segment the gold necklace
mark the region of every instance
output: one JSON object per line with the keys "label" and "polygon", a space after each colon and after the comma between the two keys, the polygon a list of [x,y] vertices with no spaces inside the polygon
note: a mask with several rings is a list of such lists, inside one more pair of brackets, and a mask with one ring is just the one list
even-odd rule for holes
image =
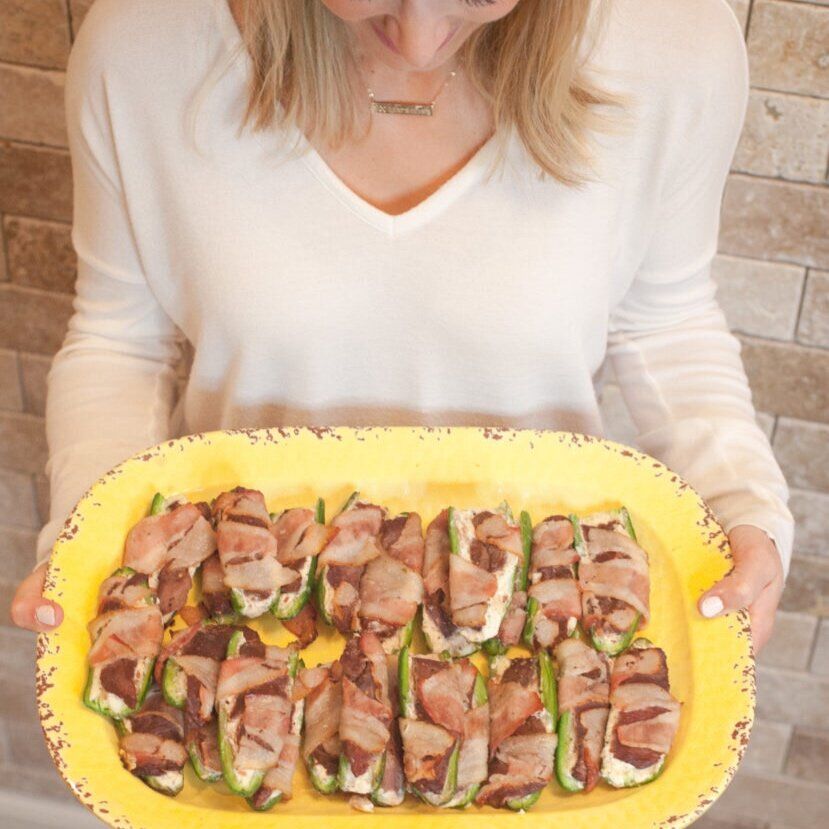
{"label": "gold necklace", "polygon": [[452,70],[430,102],[421,103],[387,100],[377,100],[374,92],[370,87],[366,86],[370,103],[370,110],[375,113],[384,114],[425,116],[433,116],[435,111],[435,103],[437,99],[459,72],[461,67]]}

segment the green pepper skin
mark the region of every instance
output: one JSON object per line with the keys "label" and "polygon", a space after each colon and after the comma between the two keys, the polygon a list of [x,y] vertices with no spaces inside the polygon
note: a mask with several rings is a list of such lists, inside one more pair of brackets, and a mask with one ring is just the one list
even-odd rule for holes
{"label": "green pepper skin", "polygon": [[583,790],[584,784],[573,777],[567,766],[568,759],[567,757],[569,748],[575,740],[574,725],[572,712],[568,710],[561,713],[558,722],[558,739],[555,758],[555,771],[559,784],[566,790],[570,792],[578,792]]}
{"label": "green pepper skin", "polygon": [[262,783],[265,775],[265,771],[257,771],[251,775],[247,783],[243,782],[239,777],[234,766],[234,757],[233,750],[226,735],[227,729],[227,713],[220,709],[218,717],[218,741],[223,775],[225,782],[232,792],[243,797],[250,797],[258,790]]}
{"label": "green pepper skin", "polygon": [[529,794],[522,798],[518,798],[505,801],[507,808],[513,811],[527,811],[537,802],[541,795],[541,790]]}
{"label": "green pepper skin", "polygon": [[321,524],[325,524],[325,502],[323,498],[318,498],[316,502],[315,509],[315,519],[316,523]]}
{"label": "green pepper skin", "polygon": [[327,574],[327,566],[323,566],[318,572],[314,589],[317,609],[324,622],[330,626],[333,626],[333,619],[326,609],[326,603],[325,601],[328,589],[326,578]]}
{"label": "green pepper skin", "polygon": [[186,701],[186,687],[184,693],[178,693],[182,690],[180,685],[183,676],[183,672],[172,656],[166,660],[162,677],[162,684],[161,688],[165,701],[174,708],[183,709]]}
{"label": "green pepper skin", "polygon": [[410,718],[414,716],[415,706],[413,691],[411,684],[411,666],[410,649],[408,645],[401,648],[398,657],[398,682],[399,704],[401,715]]}
{"label": "green pepper skin", "polygon": [[223,773],[218,770],[207,770],[204,766],[195,745],[187,745],[187,751],[191,764],[196,775],[199,779],[205,782],[216,782],[222,779]]}
{"label": "green pepper skin", "polygon": [[360,492],[355,490],[349,496],[337,514],[341,514],[345,512],[349,509],[358,501],[360,496]]}
{"label": "green pepper skin", "polygon": [[448,529],[451,553],[455,555],[459,554],[460,548],[460,541],[455,519],[456,508],[451,506],[448,509]]}
{"label": "green pepper skin", "polygon": [[277,619],[284,620],[288,620],[293,618],[300,612],[307,602],[312,592],[313,587],[315,583],[315,576],[317,560],[313,557],[307,574],[304,579],[304,583],[301,588],[295,595],[294,599],[284,608],[280,608],[280,603],[281,595],[279,592],[273,603],[270,611]]}
{"label": "green pepper skin", "polygon": [[256,811],[261,812],[267,811],[273,808],[277,803],[281,801],[283,797],[283,793],[278,790],[274,790],[261,805],[256,805],[255,799],[251,797],[246,798],[249,806]]}
{"label": "green pepper skin", "polygon": [[153,497],[150,508],[150,515],[158,515],[165,511],[164,503],[166,498],[158,491]]}
{"label": "green pepper skin", "polygon": [[168,786],[160,781],[160,777],[156,776],[151,776],[141,777],[142,781],[152,789],[162,794],[169,796],[175,796],[182,791],[184,779],[182,773],[178,772],[176,776],[176,781],[173,786]]}
{"label": "green pepper skin", "polygon": [[437,795],[430,793],[426,793],[422,792],[414,786],[410,786],[410,790],[424,802],[432,806],[443,806],[448,804],[455,795],[457,787],[458,766],[460,751],[460,742],[456,741],[453,751],[450,758],[447,770],[447,775],[443,791]]}
{"label": "green pepper skin", "polygon": [[323,770],[321,773],[316,770],[316,765],[311,757],[306,759],[306,767],[312,784],[316,790],[323,794],[327,795],[336,792],[339,788],[339,780],[336,774],[330,775]]}
{"label": "green pepper skin", "polygon": [[131,716],[141,708],[151,683],[155,658],[146,660],[147,664],[146,673],[141,686],[138,690],[135,707],[125,709],[118,713],[114,712],[103,703],[91,697],[94,675],[94,668],[89,668],[83,696],[84,705],[97,713],[117,721]]}
{"label": "green pepper skin", "polygon": [[539,669],[540,685],[540,694],[545,708],[551,716],[554,730],[556,728],[558,719],[557,686],[552,661],[549,655],[544,651],[540,651],[537,656]]}
{"label": "green pepper skin", "polygon": [[[339,762],[337,780],[339,789],[345,792],[350,791],[344,787],[347,785],[347,776],[349,769],[349,763],[344,753],[340,755]],[[385,764],[385,751],[375,761],[372,776],[371,789],[372,793],[379,785],[382,780]]]}
{"label": "green pepper skin", "polygon": [[521,532],[523,555],[523,561],[522,566],[516,574],[515,589],[519,591],[526,591],[528,586],[528,575],[531,561],[533,538],[533,527],[531,517],[527,511],[521,511],[519,519],[519,524]]}

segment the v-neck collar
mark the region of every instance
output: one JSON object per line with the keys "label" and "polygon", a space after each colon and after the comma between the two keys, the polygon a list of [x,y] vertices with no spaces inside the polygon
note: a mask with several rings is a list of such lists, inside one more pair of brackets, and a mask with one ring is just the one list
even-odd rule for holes
{"label": "v-neck collar", "polygon": [[[489,138],[460,169],[428,196],[403,213],[390,214],[373,205],[353,191],[330,167],[297,126],[286,127],[288,143],[296,147],[299,158],[322,186],[345,207],[364,222],[393,238],[420,228],[438,216],[472,187],[483,180],[492,169],[498,152],[501,138],[497,133]],[[234,64],[247,74],[250,69],[250,58],[227,0],[213,0],[217,7],[217,17],[225,40],[235,55]]]}

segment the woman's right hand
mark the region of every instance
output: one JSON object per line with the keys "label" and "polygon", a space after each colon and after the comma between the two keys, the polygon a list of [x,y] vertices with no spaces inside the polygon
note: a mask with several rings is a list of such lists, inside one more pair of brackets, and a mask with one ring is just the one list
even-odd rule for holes
{"label": "woman's right hand", "polygon": [[58,626],[63,621],[63,612],[61,606],[42,597],[43,589],[47,565],[45,561],[32,571],[20,584],[12,601],[10,616],[13,623],[19,627],[34,631],[44,632],[52,630]]}

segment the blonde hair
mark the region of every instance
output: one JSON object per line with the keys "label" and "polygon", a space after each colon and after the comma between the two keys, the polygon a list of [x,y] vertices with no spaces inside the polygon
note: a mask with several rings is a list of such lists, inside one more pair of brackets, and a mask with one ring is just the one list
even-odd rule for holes
{"label": "blonde hair", "polygon": [[[585,76],[583,52],[591,20],[590,0],[521,0],[509,14],[476,30],[463,46],[459,56],[470,79],[491,105],[497,135],[514,126],[526,149],[541,170],[566,185],[579,185],[592,176],[593,156],[589,131],[611,131],[613,122],[605,107],[622,105],[622,99],[599,88]],[[355,58],[346,26],[318,0],[246,0],[242,35],[253,65],[244,123],[255,130],[300,125],[309,139],[321,139],[335,146],[356,135],[359,115],[352,85],[343,79],[355,77]],[[592,0],[599,3],[594,23],[603,26],[604,0]]]}

